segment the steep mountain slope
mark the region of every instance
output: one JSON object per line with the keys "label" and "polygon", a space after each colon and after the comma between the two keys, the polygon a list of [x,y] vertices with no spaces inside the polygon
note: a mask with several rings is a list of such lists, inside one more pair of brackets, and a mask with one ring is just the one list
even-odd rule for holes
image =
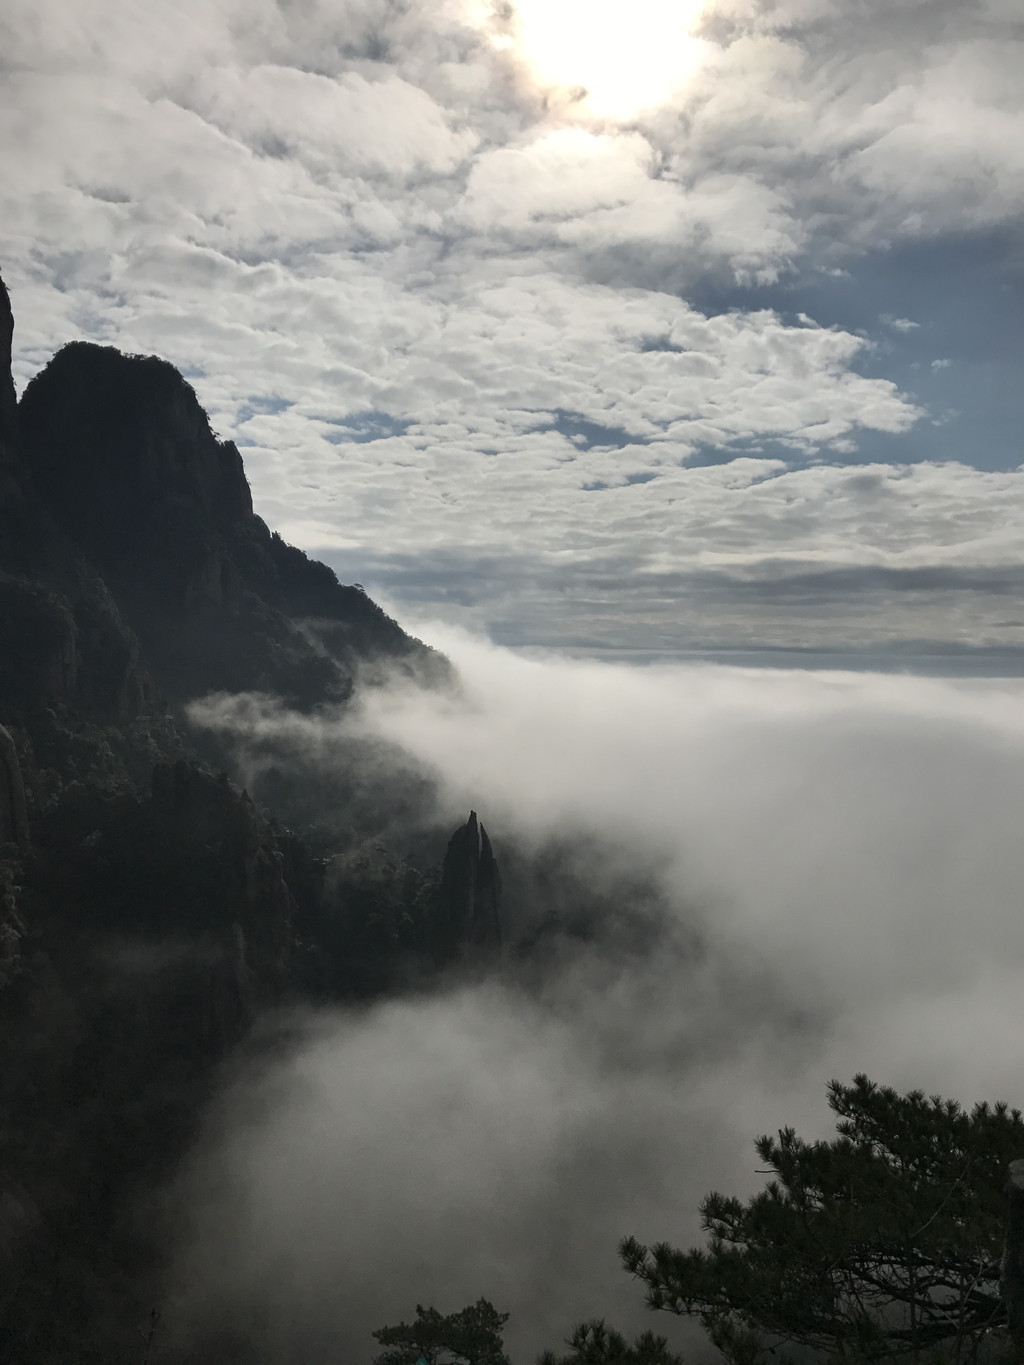
{"label": "steep mountain slope", "polygon": [[66,346],[30,384],[18,406],[10,377],[11,309],[0,283],[0,1362],[15,1365],[140,1359],[138,1330],[158,1300],[164,1242],[150,1199],[190,1145],[222,1064],[262,1009],[303,1001],[365,999],[495,950],[499,940],[497,868],[474,815],[452,841],[442,870],[443,833],[433,836],[437,865],[415,866],[368,839],[384,809],[352,817],[363,838],[334,848],[322,830],[316,851],[286,824],[288,809],[268,810],[199,760],[216,755],[187,725],[186,704],[211,690],[267,692],[300,709],[346,704],[361,674],[396,668],[427,685],[450,679],[447,661],[408,635],[358,589],[340,585],[331,571],[280,540],[255,516],[239,452],[214,436],[193,391],[169,364],[79,342]]}
{"label": "steep mountain slope", "polygon": [[36,493],[65,536],[102,576],[143,645],[147,662],[171,697],[178,700],[212,690],[263,689],[303,706],[348,698],[356,671],[374,660],[399,661],[425,678],[442,676],[443,661],[408,635],[359,589],[340,585],[332,572],[286,544],[255,514],[238,449],[215,438],[193,390],[171,365],[154,357],[125,356],[113,349],[80,342],[65,346],[27,388],[18,410],[21,441]]}

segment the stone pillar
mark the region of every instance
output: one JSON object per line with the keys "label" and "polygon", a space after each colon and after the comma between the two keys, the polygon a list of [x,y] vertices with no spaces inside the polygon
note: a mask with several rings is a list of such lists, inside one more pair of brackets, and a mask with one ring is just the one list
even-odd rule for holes
{"label": "stone pillar", "polygon": [[475,812],[471,811],[468,821],[453,833],[444,860],[440,895],[444,917],[447,950],[459,954],[492,952],[501,948],[500,901],[501,879],[489,839]]}
{"label": "stone pillar", "polygon": [[8,293],[1,277],[0,280],[0,464],[7,450],[14,444],[16,421],[16,393],[11,373],[12,343],[14,322]]}

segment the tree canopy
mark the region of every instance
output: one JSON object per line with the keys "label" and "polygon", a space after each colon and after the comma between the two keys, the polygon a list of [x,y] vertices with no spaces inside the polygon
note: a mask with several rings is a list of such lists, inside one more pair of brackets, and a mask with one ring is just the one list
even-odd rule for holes
{"label": "tree canopy", "polygon": [[436,1308],[416,1305],[416,1321],[378,1329],[372,1335],[386,1349],[375,1358],[374,1365],[510,1365],[503,1343],[501,1332],[509,1316],[498,1312],[488,1300],[481,1298],[476,1303],[450,1315],[442,1315]]}
{"label": "tree canopy", "polygon": [[903,1095],[858,1075],[850,1086],[831,1081],[827,1099],[838,1117],[835,1140],[805,1142],[790,1127],[757,1139],[756,1150],[772,1179],[748,1201],[712,1192],[701,1205],[703,1226],[710,1235],[708,1247],[682,1251],[666,1243],[648,1247],[629,1236],[619,1247],[626,1268],[645,1283],[650,1307],[700,1318],[712,1341],[736,1365],[750,1364],[790,1343],[834,1355],[879,1360],[945,1349],[957,1360],[973,1359],[985,1333],[1006,1321],[998,1287],[1004,1222],[1004,1182],[1008,1162],[1024,1154],[1024,1119],[1006,1104],[980,1104],[967,1113],[958,1103],[915,1090]]}
{"label": "tree canopy", "polygon": [[568,1344],[569,1354],[557,1357],[552,1351],[546,1351],[538,1358],[537,1365],[683,1365],[682,1358],[669,1350],[667,1340],[646,1330],[631,1344],[615,1329],[607,1327],[603,1320],[597,1319],[576,1326]]}

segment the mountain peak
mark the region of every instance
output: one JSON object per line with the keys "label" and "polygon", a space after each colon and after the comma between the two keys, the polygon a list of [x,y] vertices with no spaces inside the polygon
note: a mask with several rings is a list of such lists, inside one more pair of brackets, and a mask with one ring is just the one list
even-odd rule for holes
{"label": "mountain peak", "polygon": [[8,291],[0,276],[0,460],[7,453],[13,442],[17,403],[11,368],[14,321]]}
{"label": "mountain peak", "polygon": [[[303,708],[350,697],[357,670],[396,662],[415,675],[438,680],[446,674],[445,661],[407,634],[361,590],[340,584],[331,569],[284,542],[255,513],[241,456],[233,441],[218,439],[192,386],[170,362],[84,341],[66,344],[29,383],[15,409],[13,384],[9,389],[7,422],[18,441],[9,441],[8,481],[35,515],[0,533],[1,567],[22,574],[32,557],[22,550],[33,540],[21,523],[44,527],[36,540],[64,548],[79,567],[73,572],[78,596],[93,597],[81,574],[97,576],[138,642],[148,671],[166,698],[179,703],[212,691],[265,691]],[[12,330],[6,290],[0,302],[0,365]]]}
{"label": "mountain peak", "polygon": [[114,348],[80,341],[66,344],[28,385],[20,405],[21,427],[36,487],[59,520],[103,560],[131,545],[143,545],[170,520],[178,530],[185,526],[223,531],[252,517],[252,500],[239,452],[233,443],[217,440],[195,392],[173,365],[155,356],[126,355]]}

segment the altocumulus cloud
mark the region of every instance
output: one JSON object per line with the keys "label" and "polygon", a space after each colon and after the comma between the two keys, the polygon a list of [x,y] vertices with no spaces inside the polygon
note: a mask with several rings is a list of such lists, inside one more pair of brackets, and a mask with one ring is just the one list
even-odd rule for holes
{"label": "altocumulus cloud", "polygon": [[1024,548],[1019,471],[978,471],[958,462],[792,468],[781,460],[738,458],[719,465],[651,469],[651,448],[630,447],[636,475],[619,484],[610,452],[589,453],[603,473],[576,498],[578,473],[565,466],[548,481],[540,518],[508,496],[492,504],[468,483],[463,489],[464,543],[421,548],[417,554],[332,548],[323,553],[342,575],[359,576],[400,613],[436,614],[488,632],[503,643],[663,657],[770,648],[911,664],[924,653],[967,671],[1019,670],[1024,624],[1017,610]]}
{"label": "altocumulus cloud", "polygon": [[491,980],[302,1023],[292,1044],[223,1098],[187,1184],[198,1211],[178,1257],[176,1329],[193,1342],[225,1342],[224,1332],[259,1333],[267,1358],[357,1359],[369,1353],[368,1331],[428,1300],[450,1309],[483,1293],[514,1314],[511,1339],[517,1363],[560,1339],[575,1317],[602,1313],[625,1324],[643,1322],[638,1293],[616,1266],[614,1246],[621,1233],[697,1241],[696,1204],[710,1187],[747,1191],[760,1183],[750,1138],[791,1121],[808,1134],[827,1132],[823,1084],[861,1069],[893,1085],[1021,1103],[1023,935],[1018,908],[1024,856],[1017,833],[1024,810],[1024,690],[1019,683],[692,667],[633,668],[515,656],[467,636],[435,631],[464,679],[459,699],[388,689],[366,695],[360,718],[286,716],[271,703],[220,698],[198,716],[246,741],[273,733],[329,763],[336,739],[355,733],[402,746],[436,773],[443,818],[477,804],[496,839],[528,849],[579,847],[595,888],[631,866],[658,884],[656,932],[630,936],[635,907],[624,902],[593,941],[565,949],[550,975],[510,967]]}
{"label": "altocumulus cloud", "polygon": [[[855,269],[860,252],[1010,226],[1018,220],[1024,167],[1019,72],[1024,44],[1014,0],[849,7],[832,0],[707,0],[693,35],[695,59],[675,93],[625,121],[595,117],[566,89],[541,84],[510,20],[456,0],[287,5],[265,0],[176,5],[172,14],[142,4],[13,0],[0,19],[2,262],[19,309],[17,375],[23,383],[57,344],[77,334],[167,356],[187,370],[220,430],[244,444],[259,510],[310,549],[378,553],[385,544],[449,555],[490,527],[490,551],[543,558],[552,551],[636,563],[638,482],[660,546],[688,535],[678,471],[696,459],[769,458],[798,471],[820,457],[836,465],[867,435],[897,460],[909,428],[922,429],[922,404],[883,373],[894,325],[879,319],[873,335],[760,307],[757,290],[773,281]],[[744,516],[743,465],[720,491],[722,519]],[[926,327],[903,331],[930,364]],[[685,302],[712,281],[718,306]],[[965,431],[964,462],[980,457]]]}

